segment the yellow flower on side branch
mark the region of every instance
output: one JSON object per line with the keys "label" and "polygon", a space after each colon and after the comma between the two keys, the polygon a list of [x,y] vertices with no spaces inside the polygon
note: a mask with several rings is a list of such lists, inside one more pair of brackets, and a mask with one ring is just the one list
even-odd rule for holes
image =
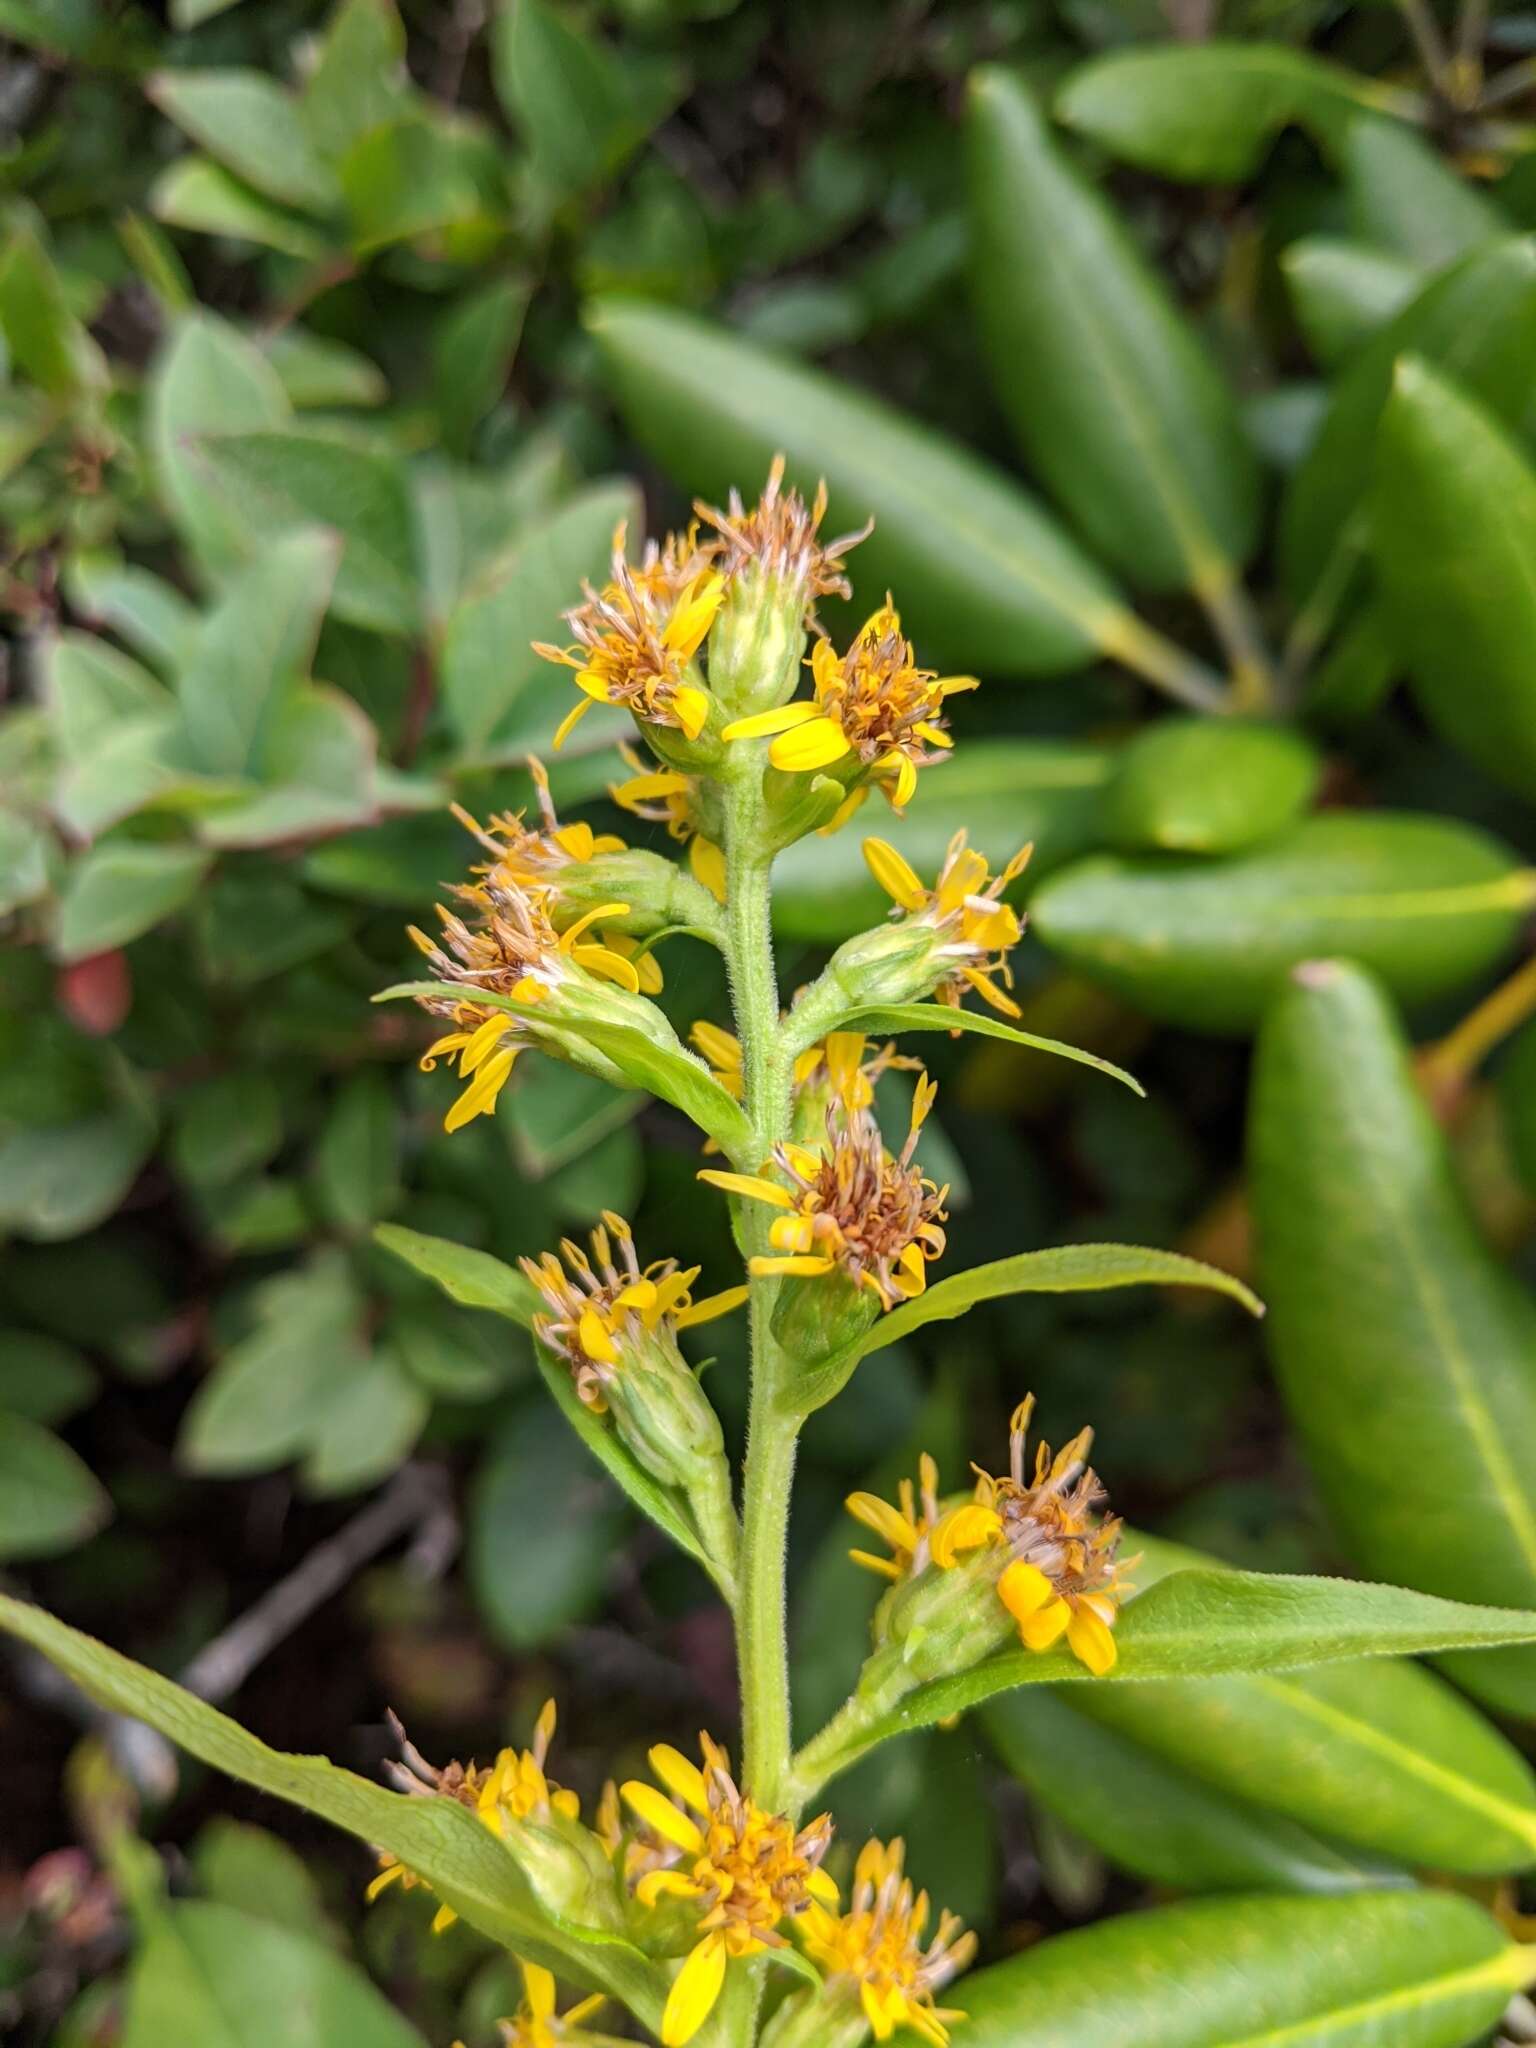
{"label": "yellow flower on side branch", "polygon": [[872,1839],[859,1854],[849,1911],[839,1914],[814,1901],[803,1918],[805,1952],[826,1972],[830,1992],[853,1989],[875,2039],[885,2043],[900,2028],[910,2028],[935,2048],[947,2048],[950,2025],[965,2014],[937,2006],[935,1994],[972,1961],[977,1942],[953,1913],[942,1912],[932,1935],[925,1941],[931,1909],[927,1892],[916,1891],[904,1872],[904,1843],[898,1838],[886,1845]]}
{"label": "yellow flower on side branch", "polygon": [[[585,2029],[584,2022],[595,2015],[607,2002],[602,1993],[587,1997],[559,2016],[555,1976],[541,1966],[520,1958],[519,1965],[524,1985],[524,1997],[515,2016],[497,2022],[503,2048],[563,2048],[563,2044],[593,2044],[601,2038]],[[463,2048],[463,2043],[455,2043],[453,2048]]]}
{"label": "yellow flower on side branch", "polygon": [[943,1255],[946,1189],[925,1178],[912,1162],[918,1136],[934,1101],[937,1086],[924,1074],[915,1089],[909,1134],[898,1156],[887,1152],[878,1122],[870,1109],[852,1110],[836,1100],[827,1111],[825,1143],[820,1151],[789,1143],[776,1145],[771,1162],[785,1180],[706,1169],[698,1177],[726,1191],[782,1210],[769,1229],[773,1253],[755,1256],[748,1263],[753,1274],[821,1277],[839,1270],[857,1287],[874,1294],[883,1310],[925,1291],[927,1263]]}
{"label": "yellow flower on side branch", "polygon": [[721,904],[726,901],[726,872],[724,855],[719,845],[702,831],[697,819],[697,778],[680,770],[668,768],[646,769],[630,747],[621,745],[620,752],[635,772],[625,782],[608,786],[613,801],[635,816],[665,825],[671,838],[687,846],[689,871]]}
{"label": "yellow flower on side branch", "polygon": [[595,701],[623,707],[644,723],[678,729],[690,740],[698,739],[708,719],[711,699],[694,663],[722,602],[726,584],[696,545],[694,534],[670,537],[663,547],[648,543],[640,566],[630,565],[625,556],[625,528],[621,524],[614,537],[611,580],[599,592],[586,585],[584,602],[566,614],[574,640],[563,649],[540,641],[533,650],[547,660],[572,668],[582,699],[561,724],[553,740],[557,750]]}
{"label": "yellow flower on side branch", "polygon": [[769,1813],[740,1791],[731,1775],[728,1754],[706,1734],[700,1734],[701,1767],[667,1744],[651,1749],[649,1759],[660,1786],[639,1779],[624,1783],[621,1795],[640,1825],[625,1855],[625,1876],[642,1908],[661,1910],[673,1899],[685,1903],[695,1938],[670,1991],[662,2019],[663,2048],[682,2048],[706,2021],[720,1994],[729,1962],[788,1943],[780,1927],[816,1902],[832,1909],[839,1902],[836,1887],[819,1867],[833,1836],[830,1818],[824,1814],[798,1830],[785,1816]]}
{"label": "yellow flower on side branch", "polygon": [[852,758],[856,776],[879,783],[895,810],[903,809],[915,790],[919,768],[952,744],[941,718],[947,696],[979,686],[973,676],[943,676],[917,666],[911,643],[902,636],[900,617],[890,598],[865,623],[842,658],[827,640],[817,641],[810,658],[814,694],[728,724],[722,735],[728,742],[773,736],[768,758],[773,766],[791,772],[817,772]]}
{"label": "yellow flower on side branch", "polygon": [[864,856],[873,876],[910,923],[931,925],[937,940],[933,958],[948,968],[933,990],[936,1000],[959,1008],[967,989],[974,989],[992,1008],[1009,1017],[1018,1017],[1019,1007],[1005,990],[1013,981],[1006,955],[1022,938],[1022,921],[1001,897],[1025,867],[1034,848],[1027,843],[997,875],[991,875],[986,857],[968,846],[964,829],[952,837],[933,889],[927,889],[906,859],[889,842],[873,837],[863,841]]}
{"label": "yellow flower on side branch", "polygon": [[[1000,1478],[978,1469],[972,1499],[941,1512],[935,1465],[925,1456],[917,1493],[905,1483],[894,1505],[862,1491],[847,1497],[848,1511],[885,1541],[893,1554],[888,1560],[856,1549],[853,1560],[898,1583],[914,1584],[932,1569],[943,1575],[963,1567],[974,1572],[1011,1619],[1025,1648],[1044,1652],[1064,1639],[1072,1652],[1096,1677],[1108,1673],[1118,1660],[1113,1631],[1120,1606],[1130,1591],[1124,1577],[1136,1561],[1118,1558],[1122,1526],[1118,1518],[1096,1518],[1106,1493],[1086,1459],[1093,1433],[1085,1428],[1053,1456],[1048,1445],[1038,1445],[1032,1471],[1026,1465],[1027,1430],[1033,1407],[1032,1395],[1017,1407],[1011,1420],[1009,1472]],[[982,1630],[977,1654],[990,1647]]]}

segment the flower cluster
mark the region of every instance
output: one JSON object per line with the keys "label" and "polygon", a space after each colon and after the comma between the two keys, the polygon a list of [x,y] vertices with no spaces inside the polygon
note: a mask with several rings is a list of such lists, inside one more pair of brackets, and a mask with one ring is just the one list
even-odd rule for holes
{"label": "flower cluster", "polygon": [[968,846],[963,828],[952,837],[933,889],[927,889],[905,858],[890,843],[874,837],[863,841],[864,856],[877,882],[894,901],[894,912],[909,927],[920,926],[934,935],[926,963],[941,976],[931,987],[936,1000],[959,1008],[967,988],[975,990],[992,1008],[1011,1018],[1020,1015],[1017,1003],[1005,992],[1013,980],[1006,956],[1022,935],[1022,923],[1002,894],[1025,868],[1034,848],[1027,843],[997,875],[991,875],[986,857]]}
{"label": "flower cluster", "polygon": [[839,1271],[856,1287],[874,1294],[883,1310],[925,1291],[927,1263],[943,1254],[946,1189],[923,1176],[912,1161],[918,1137],[937,1090],[925,1074],[915,1088],[909,1133],[899,1154],[890,1154],[871,1108],[853,1109],[836,1097],[827,1109],[824,1145],[817,1151],[784,1141],[775,1148],[771,1163],[784,1177],[783,1181],[706,1168],[699,1177],[724,1190],[782,1211],[769,1228],[772,1253],[754,1256],[748,1264],[753,1274],[819,1277]]}
{"label": "flower cluster", "polygon": [[[563,2048],[563,2044],[572,2044],[572,2048],[593,2048],[602,2038],[587,2030],[583,2022],[597,2013],[607,2002],[602,1993],[585,1998],[562,2015],[558,2013],[556,1981],[549,1971],[527,1960],[519,1960],[525,1994],[516,2014],[497,2023],[503,2048]],[[453,2048],[464,2048],[464,2043],[455,2043]]]}
{"label": "flower cluster", "polygon": [[815,599],[829,594],[847,599],[851,594],[842,559],[873,530],[873,519],[861,529],[823,543],[818,530],[829,506],[826,485],[821,481],[809,507],[797,490],[784,491],[785,457],[774,456],[768,479],[757,504],[748,510],[736,488],[730,491],[725,511],[695,500],[695,514],[716,529],[716,537],[706,544],[709,554],[729,582],[753,573],[801,592],[807,624],[813,622]]}
{"label": "flower cluster", "polygon": [[650,1764],[661,1786],[637,1779],[623,1784],[622,1797],[640,1824],[625,1856],[625,1876],[641,1906],[656,1910],[672,1899],[687,1901],[694,1942],[671,1987],[662,2022],[663,2048],[681,2048],[701,2027],[721,1994],[728,1961],[787,1944],[781,1924],[804,1913],[813,1902],[835,1907],[838,1890],[819,1867],[833,1836],[830,1818],[824,1814],[800,1829],[782,1815],[769,1813],[741,1791],[732,1777],[727,1753],[706,1734],[700,1734],[701,1768],[667,1744],[650,1750]]}
{"label": "flower cluster", "polygon": [[954,1914],[944,1911],[932,1935],[926,1939],[931,1908],[927,1891],[916,1891],[904,1872],[904,1843],[898,1838],[886,1845],[872,1839],[858,1856],[849,1910],[839,1914],[817,1901],[806,1910],[804,1925],[805,1952],[824,1970],[833,1995],[846,1987],[854,1993],[876,2041],[888,2041],[898,2028],[909,2027],[935,2048],[948,2048],[948,2026],[965,2015],[938,2006],[934,1994],[970,1963],[977,1943]]}
{"label": "flower cluster", "polygon": [[625,782],[609,785],[609,795],[622,808],[647,821],[664,824],[671,838],[687,847],[690,872],[720,904],[726,901],[726,875],[724,854],[718,843],[707,835],[701,821],[698,778],[675,768],[647,768],[627,744],[619,750],[634,772]]}
{"label": "flower cluster", "polygon": [[1016,1626],[1024,1647],[1044,1652],[1065,1637],[1069,1650],[1095,1675],[1105,1675],[1118,1660],[1113,1631],[1119,1607],[1130,1591],[1123,1576],[1136,1561],[1119,1559],[1121,1524],[1117,1518],[1096,1518],[1106,1493],[1086,1460],[1093,1432],[1084,1428],[1054,1456],[1046,1444],[1037,1446],[1032,1472],[1026,1468],[1027,1429],[1034,1405],[1032,1395],[1019,1405],[1011,1418],[1009,1472],[1000,1478],[979,1469],[972,1498],[944,1511],[938,1498],[936,1465],[924,1456],[917,1488],[904,1481],[895,1504],[859,1491],[846,1501],[850,1513],[885,1541],[893,1555],[884,1559],[856,1549],[853,1560],[898,1583],[915,1583],[931,1571],[948,1574],[973,1558],[992,1594]]}

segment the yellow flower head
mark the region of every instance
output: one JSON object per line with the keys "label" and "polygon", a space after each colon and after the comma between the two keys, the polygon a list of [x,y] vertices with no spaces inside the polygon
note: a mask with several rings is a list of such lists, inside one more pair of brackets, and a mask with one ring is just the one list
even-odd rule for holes
{"label": "yellow flower head", "polygon": [[460,1077],[468,1084],[448,1112],[444,1128],[453,1132],[479,1115],[491,1113],[526,1041],[518,1016],[474,1000],[475,991],[505,996],[527,1005],[550,1004],[568,979],[595,976],[636,994],[643,983],[633,960],[586,935],[601,921],[627,913],[627,904],[597,905],[560,933],[550,920],[543,890],[530,890],[508,877],[488,876],[481,882],[456,888],[454,893],[472,908],[472,923],[437,905],[444,943],[439,945],[416,927],[409,928],[412,940],[428,960],[437,980],[462,984],[466,994],[459,1000],[432,996],[417,998],[429,1013],[447,1018],[454,1027],[428,1047],[419,1064],[430,1072],[440,1057],[457,1057]]}
{"label": "yellow flower head", "polygon": [[825,481],[820,482],[810,507],[796,489],[783,490],[785,456],[775,455],[766,485],[757,504],[748,511],[738,491],[732,488],[724,511],[696,500],[694,508],[699,518],[716,529],[717,537],[705,543],[705,551],[730,581],[756,569],[782,584],[801,586],[808,613],[822,595],[852,596],[841,560],[874,529],[872,519],[861,529],[824,544],[817,535],[828,504]]}
{"label": "yellow flower head", "polygon": [[637,1779],[624,1784],[621,1796],[641,1825],[626,1854],[626,1875],[640,1904],[650,1910],[673,1898],[687,1902],[696,1938],[672,1986],[661,2022],[664,2048],[681,2048],[701,2027],[718,1998],[729,1960],[787,1944],[780,1923],[803,1913],[814,1901],[835,1908],[837,1889],[819,1867],[833,1836],[830,1818],[824,1814],[799,1830],[785,1816],[768,1813],[740,1791],[731,1776],[728,1754],[705,1733],[700,1736],[702,1769],[667,1744],[650,1750],[650,1766],[664,1788]]}
{"label": "yellow flower head", "polygon": [[1065,1637],[1071,1652],[1095,1675],[1105,1675],[1117,1662],[1113,1631],[1119,1607],[1130,1591],[1123,1576],[1136,1561],[1118,1558],[1122,1526],[1118,1518],[1095,1519],[1106,1493],[1086,1460],[1093,1433],[1085,1428],[1056,1454],[1039,1444],[1032,1471],[1026,1476],[1026,1443],[1033,1396],[1017,1407],[1011,1420],[1009,1473],[998,1478],[979,1469],[972,1499],[941,1514],[932,1460],[923,1459],[920,1515],[906,1485],[896,1505],[856,1492],[846,1503],[851,1514],[886,1540],[894,1555],[889,1560],[854,1551],[855,1560],[893,1580],[916,1579],[931,1567],[951,1571],[974,1556],[1029,1650],[1044,1651]]}
{"label": "yellow flower head", "polygon": [[625,557],[625,527],[621,524],[614,536],[611,579],[599,592],[586,585],[584,602],[566,614],[574,642],[565,648],[534,642],[535,653],[572,669],[583,698],[558,728],[554,743],[557,750],[594,701],[625,706],[638,720],[681,730],[690,741],[698,738],[707,720],[711,701],[693,664],[723,598],[725,581],[696,546],[694,535],[671,536],[661,548],[649,543],[639,566],[631,565]]}
{"label": "yellow flower head", "polygon": [[902,636],[900,618],[888,595],[886,604],[865,623],[841,659],[828,640],[818,641],[810,656],[814,695],[731,723],[722,733],[727,741],[775,735],[768,755],[773,766],[789,771],[815,772],[852,758],[856,774],[879,783],[895,809],[903,808],[915,790],[918,769],[952,744],[940,718],[946,697],[978,686],[974,677],[943,677],[917,666],[911,643]]}
{"label": "yellow flower head", "polygon": [[[919,1060],[897,1054],[893,1043],[888,1043],[866,1058],[868,1042],[864,1033],[834,1032],[797,1056],[792,1072],[794,1093],[797,1099],[810,1090],[824,1090],[850,1110],[867,1110],[872,1104],[875,1083],[884,1072],[897,1069],[922,1070]],[[743,1056],[739,1039],[733,1033],[707,1020],[698,1020],[689,1032],[690,1041],[709,1066],[716,1080],[739,1102],[744,1096]]]}
{"label": "yellow flower head", "polygon": [[721,847],[702,832],[697,815],[698,779],[674,768],[646,768],[638,756],[625,745],[619,750],[634,772],[626,782],[609,786],[609,795],[621,807],[639,817],[665,825],[671,838],[688,847],[689,867],[694,877],[722,904],[725,900],[725,860]]}
{"label": "yellow flower head", "polygon": [[[579,1819],[579,1797],[547,1776],[544,1767],[557,1719],[555,1701],[548,1700],[538,1716],[532,1745],[526,1750],[503,1749],[490,1767],[452,1762],[441,1768],[431,1765],[409,1741],[397,1716],[387,1716],[402,1753],[402,1763],[386,1763],[386,1770],[397,1789],[412,1796],[448,1798],[467,1808],[494,1834],[501,1837],[509,1820],[546,1819],[553,1813],[573,1821]],[[369,1903],[397,1882],[405,1890],[427,1883],[388,1852],[379,1852],[379,1873],[366,1890]],[[458,1918],[452,1909],[444,1905],[433,1920],[433,1932],[441,1932]]]}
{"label": "yellow flower head", "polygon": [[968,987],[975,990],[991,1007],[1007,1016],[1018,1017],[1020,1008],[1004,990],[1013,982],[1006,955],[1022,936],[1022,921],[1002,898],[1005,890],[1025,867],[1033,849],[1028,843],[994,876],[981,852],[968,848],[964,829],[952,837],[933,889],[927,889],[905,858],[886,841],[872,837],[863,841],[863,853],[874,877],[909,923],[931,925],[938,939],[937,957],[950,967],[933,992],[938,1000],[959,1008]]}
{"label": "yellow flower head", "polygon": [[[541,1966],[519,1958],[525,1993],[516,2015],[497,2022],[503,2048],[562,2048],[562,2044],[594,2043],[600,2038],[588,2032],[582,2024],[606,2003],[603,1993],[588,1997],[562,2015],[557,2014],[556,1982],[552,1974]],[[463,2048],[463,2043],[455,2043],[453,2048]]]}
{"label": "yellow flower head", "polygon": [[855,1988],[863,2012],[876,2041],[888,2041],[898,2028],[909,2027],[935,2048],[948,2048],[948,2025],[965,2015],[938,2007],[934,1994],[970,1963],[976,1948],[975,1935],[963,1932],[960,1919],[946,1911],[925,1943],[931,1907],[927,1892],[916,1892],[903,1871],[904,1845],[898,1837],[887,1846],[871,1839],[859,1856],[849,1911],[839,1915],[813,1902],[804,1919],[805,1949],[834,1985],[845,1982]]}
{"label": "yellow flower head", "polygon": [[674,1258],[639,1267],[630,1227],[619,1215],[604,1211],[602,1224],[590,1234],[591,1259],[571,1239],[561,1241],[564,1264],[552,1253],[519,1262],[547,1306],[534,1320],[535,1335],[569,1364],[578,1396],[594,1412],[605,1413],[612,1384],[646,1339],[659,1333],[668,1339],[679,1329],[712,1320],[740,1305],[748,1290],[740,1286],[696,1302],[689,1291],[701,1268],[680,1269]]}
{"label": "yellow flower head", "polygon": [[771,1161],[789,1182],[706,1169],[699,1177],[731,1193],[770,1204],[783,1212],[770,1227],[773,1254],[750,1259],[752,1273],[820,1276],[840,1271],[856,1285],[875,1294],[884,1310],[925,1290],[927,1262],[943,1255],[946,1190],[923,1176],[912,1162],[918,1137],[937,1090],[925,1074],[916,1085],[909,1134],[899,1155],[889,1154],[872,1110],[851,1110],[835,1099],[827,1111],[825,1142],[820,1152],[786,1142],[776,1147]]}
{"label": "yellow flower head", "polygon": [[536,827],[525,822],[525,811],[495,814],[485,828],[457,803],[451,806],[454,815],[491,855],[490,863],[473,871],[496,882],[510,882],[526,890],[557,886],[561,868],[591,860],[598,855],[625,851],[625,840],[615,835],[598,835],[583,821],[561,824],[552,801],[547,771],[536,757],[529,755],[527,765],[536,787],[539,821]]}

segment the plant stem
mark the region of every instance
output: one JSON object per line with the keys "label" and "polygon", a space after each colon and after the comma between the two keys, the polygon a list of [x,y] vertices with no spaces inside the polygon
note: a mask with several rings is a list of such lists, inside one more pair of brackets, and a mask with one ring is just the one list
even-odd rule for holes
{"label": "plant stem", "polygon": [[[750,1281],[751,1387],[742,1502],[742,1538],[735,1617],[743,1722],[743,1775],[748,1794],[771,1812],[779,1809],[790,1753],[791,1729],[786,1622],[785,1562],[798,1424],[779,1402],[784,1359],[770,1327],[776,1280],[755,1277]],[[729,793],[725,836],[728,940],[726,953],[735,1018],[742,1049],[745,1105],[760,1155],[747,1169],[758,1170],[787,1131],[789,1099],[772,944],[770,889],[771,854],[764,847],[760,762],[752,758]],[[746,1255],[767,1250],[767,1223],[753,1203],[740,1214]]]}
{"label": "plant stem", "polygon": [[1236,707],[1218,680],[1202,662],[1154,630],[1134,614],[1126,610],[1100,632],[1100,645],[1104,654],[1122,663],[1168,696],[1194,710],[1214,714],[1228,713]]}
{"label": "plant stem", "polygon": [[1246,588],[1224,560],[1216,559],[1201,573],[1194,590],[1226,654],[1231,670],[1231,707],[1252,713],[1269,709],[1274,695],[1274,663],[1266,646]]}
{"label": "plant stem", "polygon": [[1536,1013],[1536,956],[1528,960],[1478,1005],[1426,1054],[1423,1063],[1440,1083],[1465,1080],[1504,1039]]}

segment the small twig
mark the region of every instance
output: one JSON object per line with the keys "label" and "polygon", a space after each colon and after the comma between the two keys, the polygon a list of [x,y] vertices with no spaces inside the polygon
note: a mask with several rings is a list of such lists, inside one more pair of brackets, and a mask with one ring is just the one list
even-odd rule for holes
{"label": "small twig", "polygon": [[1403,18],[1429,81],[1438,92],[1445,93],[1450,59],[1439,26],[1426,0],[1397,0],[1398,9]]}
{"label": "small twig", "polygon": [[1508,105],[1536,87],[1536,57],[1528,57],[1508,66],[1485,84],[1478,101],[1476,111],[1487,112]]}
{"label": "small twig", "polygon": [[1215,714],[1229,713],[1236,707],[1216,676],[1201,662],[1127,610],[1100,631],[1099,642],[1103,654],[1118,661],[1171,698],[1194,710]]}
{"label": "small twig", "polygon": [[1462,1085],[1502,1041],[1536,1014],[1536,956],[1531,957],[1419,1059],[1421,1078],[1436,1088],[1449,1089]]}
{"label": "small twig", "polygon": [[275,307],[261,327],[262,338],[270,341],[302,315],[314,301],[327,291],[355,276],[357,267],[355,257],[346,253],[340,253],[316,262],[301,277],[291,293]]}
{"label": "small twig", "polygon": [[1487,33],[1489,12],[1488,0],[1462,0],[1456,28],[1453,67],[1461,105],[1469,107],[1476,103],[1482,83],[1483,51]]}

